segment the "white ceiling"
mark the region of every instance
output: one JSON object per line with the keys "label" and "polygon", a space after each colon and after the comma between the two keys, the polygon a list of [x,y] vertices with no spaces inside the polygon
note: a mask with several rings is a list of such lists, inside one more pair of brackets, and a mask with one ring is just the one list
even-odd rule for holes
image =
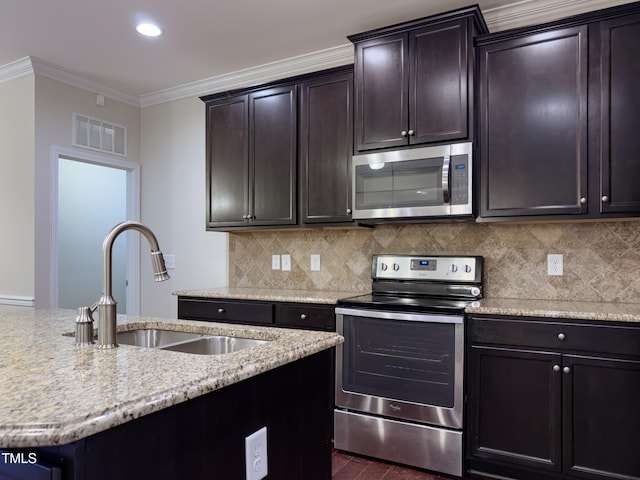
{"label": "white ceiling", "polygon": [[[0,0],[0,67],[27,57],[34,57],[117,91],[136,97],[142,97],[250,68],[336,47],[349,48],[348,35],[469,5],[473,0],[222,0],[111,0],[105,3],[85,0]],[[529,23],[540,18],[564,16],[568,4],[572,13],[630,1],[626,0],[526,0],[478,0],[492,30]],[[136,19],[149,17],[161,25],[166,33],[159,38],[143,38],[135,32]]]}

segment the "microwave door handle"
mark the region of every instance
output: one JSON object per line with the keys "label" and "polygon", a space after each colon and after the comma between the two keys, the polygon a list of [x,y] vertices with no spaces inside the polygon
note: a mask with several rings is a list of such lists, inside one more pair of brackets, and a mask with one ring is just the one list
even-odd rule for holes
{"label": "microwave door handle", "polygon": [[450,155],[445,155],[443,159],[442,177],[442,181],[443,203],[445,204],[449,204],[449,181],[450,159]]}

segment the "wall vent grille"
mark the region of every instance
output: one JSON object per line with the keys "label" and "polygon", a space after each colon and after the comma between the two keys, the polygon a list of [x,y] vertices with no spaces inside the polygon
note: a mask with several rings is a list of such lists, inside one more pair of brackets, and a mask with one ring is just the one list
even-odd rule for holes
{"label": "wall vent grille", "polygon": [[126,157],[127,127],[108,122],[106,122],[84,115],[73,113],[73,125],[72,146],[79,147],[109,153]]}

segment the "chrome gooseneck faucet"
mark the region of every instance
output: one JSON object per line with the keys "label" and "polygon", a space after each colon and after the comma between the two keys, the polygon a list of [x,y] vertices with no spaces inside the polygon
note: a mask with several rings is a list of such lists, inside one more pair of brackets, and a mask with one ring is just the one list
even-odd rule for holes
{"label": "chrome gooseneck faucet", "polygon": [[113,243],[120,233],[130,229],[136,230],[146,237],[151,247],[151,256],[154,273],[154,278],[156,282],[164,281],[170,278],[166,270],[163,256],[154,233],[147,227],[139,222],[125,221],[113,227],[106,237],[103,243],[103,288],[101,297],[96,304],[99,316],[98,323],[98,334],[96,347],[100,349],[106,349],[119,347],[116,341],[116,311],[117,303],[112,294],[112,251]]}

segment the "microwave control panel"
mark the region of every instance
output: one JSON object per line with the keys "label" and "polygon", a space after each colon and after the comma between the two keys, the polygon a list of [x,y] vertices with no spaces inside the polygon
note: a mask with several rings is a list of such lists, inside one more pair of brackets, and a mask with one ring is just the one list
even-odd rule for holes
{"label": "microwave control panel", "polygon": [[482,257],[471,256],[467,257],[447,256],[395,255],[374,255],[372,265],[372,278],[382,280],[418,280],[468,282],[479,282],[482,268]]}
{"label": "microwave control panel", "polygon": [[463,205],[469,203],[469,176],[468,155],[452,155],[450,158],[451,180],[450,191],[451,205]]}

